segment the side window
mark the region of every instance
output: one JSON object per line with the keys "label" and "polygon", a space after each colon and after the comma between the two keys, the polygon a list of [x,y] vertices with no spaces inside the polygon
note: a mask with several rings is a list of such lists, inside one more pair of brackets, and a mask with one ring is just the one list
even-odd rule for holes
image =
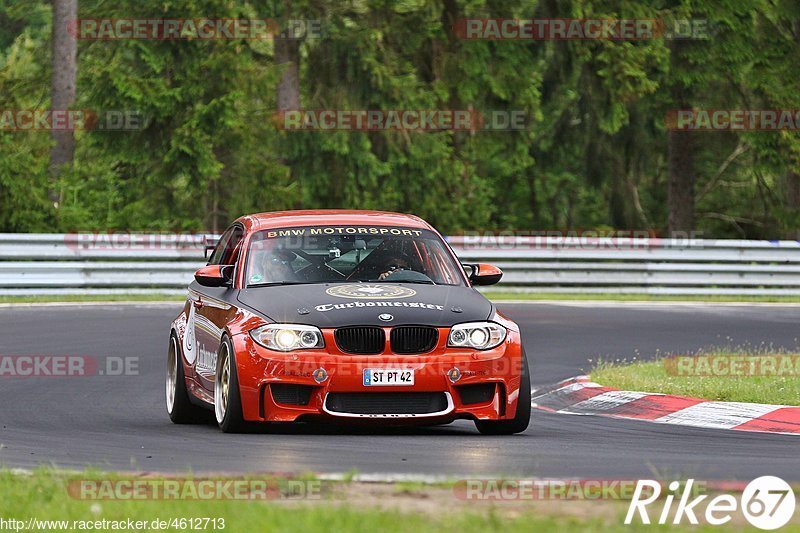
{"label": "side window", "polygon": [[237,262],[242,241],[244,234],[242,227],[235,226],[232,233],[231,238],[225,249],[226,253],[223,258],[223,264],[232,265]]}
{"label": "side window", "polygon": [[224,249],[225,249],[228,242],[229,242],[234,228],[232,227],[224,232],[222,236],[219,240],[209,260],[208,265],[217,265],[221,264],[220,259],[222,258]]}
{"label": "side window", "polygon": [[225,231],[214,250],[208,263],[210,265],[224,265],[233,264],[234,254],[237,250],[243,237],[243,231],[241,227],[237,226],[233,226]]}

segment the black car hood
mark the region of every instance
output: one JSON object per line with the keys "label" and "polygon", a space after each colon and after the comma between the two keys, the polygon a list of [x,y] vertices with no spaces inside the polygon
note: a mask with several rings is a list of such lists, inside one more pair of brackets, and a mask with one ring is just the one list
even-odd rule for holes
{"label": "black car hood", "polygon": [[389,326],[411,324],[447,327],[463,322],[487,320],[495,310],[490,302],[474,289],[460,286],[390,283],[363,283],[347,284],[335,283],[331,284],[292,285],[248,288],[239,292],[238,299],[241,303],[274,322],[310,324],[323,328],[333,328],[351,325],[372,325]]}

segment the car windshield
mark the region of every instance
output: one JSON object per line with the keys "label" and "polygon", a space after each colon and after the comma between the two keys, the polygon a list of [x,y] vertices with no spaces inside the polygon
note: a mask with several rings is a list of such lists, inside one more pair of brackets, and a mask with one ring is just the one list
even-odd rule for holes
{"label": "car windshield", "polygon": [[414,228],[379,226],[314,226],[264,230],[252,234],[249,244],[246,280],[249,287],[282,284],[348,282],[383,282],[455,285],[463,285],[464,281],[457,263],[439,236],[428,230]]}

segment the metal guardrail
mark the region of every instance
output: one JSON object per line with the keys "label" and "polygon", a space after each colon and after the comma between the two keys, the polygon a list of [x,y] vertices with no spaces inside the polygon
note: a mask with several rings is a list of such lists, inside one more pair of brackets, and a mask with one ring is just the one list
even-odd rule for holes
{"label": "metal guardrail", "polygon": [[[490,238],[450,237],[449,242],[463,262],[491,262],[505,271],[504,278],[498,286],[490,289],[526,292],[681,294],[800,295],[800,241],[624,239],[573,239],[558,237],[496,237]],[[104,240],[76,235],[50,234],[0,234],[0,295],[151,293],[183,294],[195,270],[204,264],[202,235],[172,238],[161,235],[130,235],[121,239]]]}

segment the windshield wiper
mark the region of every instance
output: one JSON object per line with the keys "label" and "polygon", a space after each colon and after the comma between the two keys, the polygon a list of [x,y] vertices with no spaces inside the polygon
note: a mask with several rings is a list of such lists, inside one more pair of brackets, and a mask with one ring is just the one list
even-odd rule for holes
{"label": "windshield wiper", "polygon": [[271,282],[248,284],[246,288],[253,288],[274,286],[295,285],[313,284],[312,282],[290,281],[280,281],[276,282]]}
{"label": "windshield wiper", "polygon": [[431,280],[417,280],[370,280],[369,283],[385,283],[408,284],[419,284],[434,285],[438,285]]}

